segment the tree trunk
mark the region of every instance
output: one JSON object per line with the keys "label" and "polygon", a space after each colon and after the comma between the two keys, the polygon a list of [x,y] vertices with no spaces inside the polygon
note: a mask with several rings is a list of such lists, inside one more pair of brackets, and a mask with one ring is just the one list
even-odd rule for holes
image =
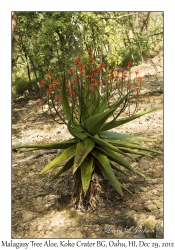
{"label": "tree trunk", "polygon": [[85,192],[82,188],[81,176],[81,172],[79,168],[76,173],[76,177],[75,186],[74,188],[72,200],[73,200],[73,204],[77,210],[79,210],[83,212],[92,211],[103,202],[100,196],[101,190],[101,186],[98,179],[98,175],[94,172],[92,174],[91,181],[89,187],[90,188],[86,191]]}
{"label": "tree trunk", "polygon": [[12,12],[12,42],[13,44],[14,32],[16,27],[18,15],[20,13],[16,12]]}

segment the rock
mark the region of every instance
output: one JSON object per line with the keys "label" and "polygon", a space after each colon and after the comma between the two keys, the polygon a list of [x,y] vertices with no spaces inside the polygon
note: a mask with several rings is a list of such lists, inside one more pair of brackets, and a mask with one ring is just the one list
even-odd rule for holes
{"label": "rock", "polygon": [[56,232],[51,235],[51,238],[65,238],[65,229],[61,228],[63,229],[60,229]]}
{"label": "rock", "polygon": [[142,211],[143,208],[142,205],[141,205],[134,203],[131,207],[132,210],[138,211]]}
{"label": "rock", "polygon": [[26,210],[23,210],[22,215],[23,220],[26,221],[31,220],[34,216],[32,213]]}
{"label": "rock", "polygon": [[154,219],[150,220],[146,220],[143,225],[143,229],[145,234],[147,237],[148,238],[155,238],[155,230],[156,220],[152,220]]}
{"label": "rock", "polygon": [[122,196],[122,200],[125,201],[129,200],[131,197],[131,195],[129,194],[124,194],[126,195]]}
{"label": "rock", "polygon": [[139,194],[139,192],[138,188],[135,188],[133,192],[136,194]]}
{"label": "rock", "polygon": [[37,228],[38,231],[42,231],[43,230],[43,226],[45,225],[39,225]]}
{"label": "rock", "polygon": [[70,236],[70,238],[83,238],[84,237],[82,233],[79,231],[75,231],[75,230],[69,234]]}
{"label": "rock", "polygon": [[140,186],[139,189],[139,191],[144,192],[146,192],[147,188]]}
{"label": "rock", "polygon": [[129,216],[127,217],[134,215],[136,213],[135,210],[129,210],[126,214],[125,212],[126,217]]}
{"label": "rock", "polygon": [[22,171],[20,170],[17,171],[17,176],[21,176],[22,175]]}
{"label": "rock", "polygon": [[20,232],[23,231],[23,227],[21,227],[18,225],[16,229],[16,232]]}
{"label": "rock", "polygon": [[163,238],[163,221],[161,222],[157,222],[155,226],[156,236],[156,238],[160,238],[158,239]]}
{"label": "rock", "polygon": [[150,212],[152,211],[155,211],[157,208],[158,207],[154,204],[149,204],[151,205],[147,205],[146,204],[145,209]]}
{"label": "rock", "polygon": [[17,224],[18,224],[19,218],[17,218],[13,217],[12,220],[12,224],[13,226]]}
{"label": "rock", "polygon": [[121,213],[121,211],[117,210],[113,213],[116,215],[122,214]]}
{"label": "rock", "polygon": [[163,202],[158,201],[154,201],[154,203],[157,207],[159,209],[163,208]]}
{"label": "rock", "polygon": [[154,220],[152,221],[156,220],[156,217],[153,215],[149,215],[149,216],[147,220]]}
{"label": "rock", "polygon": [[142,239],[147,237],[146,236],[145,234],[141,232],[141,233],[138,234],[133,236],[133,238],[135,238],[140,239],[138,238]]}

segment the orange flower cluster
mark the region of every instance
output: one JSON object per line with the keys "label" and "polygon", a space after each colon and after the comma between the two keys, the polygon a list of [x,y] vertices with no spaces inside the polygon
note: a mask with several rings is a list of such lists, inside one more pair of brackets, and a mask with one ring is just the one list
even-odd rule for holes
{"label": "orange flower cluster", "polygon": [[43,87],[45,82],[43,81],[44,80],[40,81],[38,85],[40,88]]}

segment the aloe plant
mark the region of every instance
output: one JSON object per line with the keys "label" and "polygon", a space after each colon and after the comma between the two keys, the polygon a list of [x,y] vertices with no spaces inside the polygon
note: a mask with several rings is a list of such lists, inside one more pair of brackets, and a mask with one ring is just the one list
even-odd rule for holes
{"label": "aloe plant", "polygon": [[[121,172],[127,175],[134,174],[146,178],[141,172],[133,167],[128,160],[128,158],[134,159],[133,155],[147,156],[153,157],[151,153],[162,154],[162,152],[153,149],[140,146],[138,142],[143,141],[147,142],[156,140],[154,139],[113,132],[111,130],[151,112],[156,109],[148,110],[137,114],[139,95],[141,88],[140,79],[137,71],[135,79],[131,84],[131,63],[128,63],[129,67],[129,72],[127,76],[125,71],[116,69],[102,63],[99,66],[92,57],[92,51],[88,50],[88,64],[82,63],[81,59],[77,58],[74,69],[69,69],[68,74],[65,73],[57,79],[53,80],[53,74],[51,71],[46,77],[47,81],[41,81],[39,84],[44,95],[43,87],[47,86],[46,91],[46,95],[42,98],[41,103],[47,102],[53,118],[56,122],[66,124],[69,132],[73,138],[66,141],[46,144],[26,145],[20,146],[17,148],[30,148],[31,150],[50,149],[64,149],[64,151],[40,171],[40,174],[44,174],[52,168],[58,168],[58,172],[52,177],[51,181],[57,178],[64,172],[72,168],[72,173],[76,175],[75,187],[73,193],[73,201],[77,208],[85,209],[89,209],[94,206],[94,197],[98,192],[97,184],[100,185],[97,176],[100,175],[109,180],[111,184],[122,197],[125,191],[130,192],[117,178],[116,173]],[[129,108],[129,115],[123,118],[119,118],[122,113]],[[130,108],[134,99],[135,108],[131,115]],[[96,181],[93,181],[95,175]],[[124,172],[123,168],[127,169]]]}

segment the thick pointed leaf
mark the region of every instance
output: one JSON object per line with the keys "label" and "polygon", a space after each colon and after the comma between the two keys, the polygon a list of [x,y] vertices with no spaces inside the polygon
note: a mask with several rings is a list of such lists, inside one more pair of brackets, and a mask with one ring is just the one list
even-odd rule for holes
{"label": "thick pointed leaf", "polygon": [[81,117],[82,115],[82,121],[80,122],[84,123],[84,121],[90,117],[89,110],[89,109],[91,105],[89,107],[89,103],[86,104],[85,100],[83,98],[82,103],[82,112]]}
{"label": "thick pointed leaf", "polygon": [[97,86],[93,88],[93,100],[92,105],[90,109],[90,112],[91,116],[95,116],[94,115],[99,113],[99,109],[100,97],[99,90],[98,86]]}
{"label": "thick pointed leaf", "polygon": [[111,167],[115,170],[122,173],[127,176],[129,176],[131,175],[126,172],[122,170],[116,166],[111,163]]}
{"label": "thick pointed leaf", "polygon": [[99,145],[103,147],[109,148],[114,151],[118,152],[118,149],[111,144],[107,142],[109,141],[106,140],[106,142],[103,138],[103,140],[98,137],[100,136],[96,135],[92,137],[91,137],[93,141],[97,143]]}
{"label": "thick pointed leaf", "polygon": [[104,131],[109,130],[113,128],[117,127],[129,122],[142,116],[149,113],[154,111],[159,109],[150,109],[152,110],[147,110],[143,112],[136,114],[132,116],[123,118],[113,121],[108,122],[103,125],[100,131]]}
{"label": "thick pointed leaf", "polygon": [[59,166],[60,165],[71,158],[75,155],[76,147],[76,145],[74,145],[72,146],[67,149],[61,154],[58,156],[45,167],[40,173],[41,174],[45,173],[47,171],[53,167]]}
{"label": "thick pointed leaf", "polygon": [[80,166],[81,171],[81,175],[82,187],[84,191],[87,191],[89,187],[91,179],[92,173],[94,169],[93,164],[93,159],[95,158],[91,157],[89,159],[85,159]]}
{"label": "thick pointed leaf", "polygon": [[144,153],[130,149],[126,148],[128,149],[120,147],[117,149],[119,149],[124,152],[127,153],[132,154],[136,154],[142,156],[147,156],[152,158],[155,157],[149,154]]}
{"label": "thick pointed leaf", "polygon": [[118,132],[107,131],[103,131],[105,132],[100,132],[99,134],[101,138],[112,139],[120,140],[139,141],[148,141],[146,142],[153,141],[158,141],[155,139],[150,138],[135,136],[126,134],[116,133]]}
{"label": "thick pointed leaf", "polygon": [[69,161],[68,159],[68,161],[58,172],[49,182],[50,182],[59,177],[62,173],[67,171],[68,170],[73,166],[74,158],[73,156]]}
{"label": "thick pointed leaf", "polygon": [[76,139],[72,139],[70,140],[65,141],[56,143],[41,144],[29,145],[24,145],[16,147],[15,148],[15,149],[22,148],[31,148],[33,150],[48,149],[66,149],[73,145],[74,145],[79,141]]}
{"label": "thick pointed leaf", "polygon": [[[126,153],[122,150],[120,150],[120,149],[115,147],[115,150],[112,149],[113,151],[119,153],[119,154],[129,158],[133,160],[134,162],[135,160],[135,158],[131,156],[131,155]],[[99,151],[104,150],[104,148],[107,146],[103,146],[106,144],[102,144],[104,145],[98,146],[96,144],[95,149],[96,147]],[[108,146],[108,144],[106,145]],[[110,147],[106,147],[108,148]]]}
{"label": "thick pointed leaf", "polygon": [[61,91],[62,97],[62,106],[65,114],[68,121],[71,119],[71,113],[72,115],[71,109],[69,105],[69,104],[66,91],[66,86],[65,71],[64,73],[63,82]]}
{"label": "thick pointed leaf", "polygon": [[81,140],[85,140],[87,138],[87,134],[83,131],[80,131],[79,125],[78,127],[76,124],[73,124],[72,128],[71,125],[71,121],[70,119],[67,126],[69,133],[70,131],[70,134],[76,138]]}
{"label": "thick pointed leaf", "polygon": [[88,138],[83,141],[84,142],[79,142],[76,147],[76,150],[74,162],[74,166],[73,173],[74,173],[84,160],[94,147],[95,145],[94,141],[90,138]]}
{"label": "thick pointed leaf", "polygon": [[143,151],[154,152],[152,153],[164,154],[161,152],[156,150],[150,149],[152,148],[147,148],[140,146],[137,145],[137,144],[125,142],[123,141],[114,140],[110,140],[104,139],[104,141],[118,147],[122,147],[132,149],[138,149]]}
{"label": "thick pointed leaf", "polygon": [[110,181],[112,185],[121,196],[123,196],[123,192],[121,186],[116,177],[113,171],[109,161],[107,157],[106,156],[102,154],[97,152],[98,151],[92,151],[92,153],[96,158],[99,162],[100,163],[99,168],[101,164],[101,166],[105,171],[109,181]]}
{"label": "thick pointed leaf", "polygon": [[129,170],[133,173],[138,175],[144,178],[146,178],[146,176],[144,175],[139,171],[132,167],[132,165],[122,157],[116,152],[115,152],[108,148],[101,148],[99,151],[105,155],[111,160],[115,162]]}
{"label": "thick pointed leaf", "polygon": [[98,114],[95,115],[89,118],[85,121],[84,125],[88,132],[92,135],[94,135],[98,133],[106,120],[112,115],[115,110],[115,108],[111,109],[108,110],[108,111]]}
{"label": "thick pointed leaf", "polygon": [[99,105],[99,111],[100,113],[104,112],[104,111],[107,106],[107,104],[109,100],[109,98],[111,86],[108,84],[107,87],[106,92],[102,99],[102,100]]}
{"label": "thick pointed leaf", "polygon": [[104,112],[105,109],[107,105],[108,101],[108,94],[106,91],[106,93],[99,105],[99,111],[100,113]]}

